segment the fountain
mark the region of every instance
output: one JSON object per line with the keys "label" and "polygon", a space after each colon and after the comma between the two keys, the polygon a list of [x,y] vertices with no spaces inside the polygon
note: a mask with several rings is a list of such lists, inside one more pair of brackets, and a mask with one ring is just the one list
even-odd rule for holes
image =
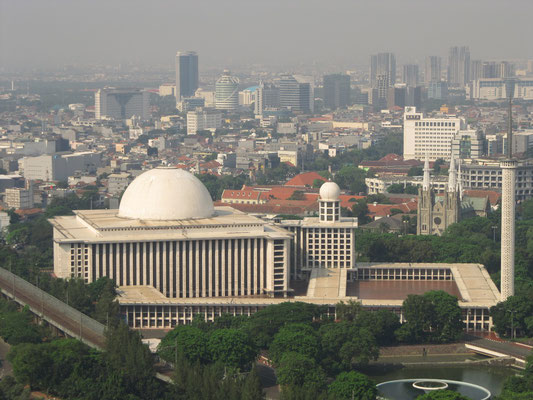
{"label": "fountain", "polygon": [[447,389],[455,391],[474,400],[486,400],[490,399],[491,395],[490,391],[481,386],[470,383],[452,380],[436,379],[403,379],[384,382],[377,385],[380,399],[393,400],[413,400],[422,395],[430,391]]}

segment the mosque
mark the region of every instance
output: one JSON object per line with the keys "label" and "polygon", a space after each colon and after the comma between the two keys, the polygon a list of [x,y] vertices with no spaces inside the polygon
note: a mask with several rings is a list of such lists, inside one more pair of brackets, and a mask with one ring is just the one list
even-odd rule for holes
{"label": "mosque", "polygon": [[287,301],[300,301],[323,305],[333,315],[338,301],[358,300],[365,308],[393,310],[403,318],[401,306],[407,294],[420,294],[437,288],[458,296],[467,329],[479,331],[489,330],[492,325],[488,310],[500,300],[500,294],[483,266],[476,264],[437,264],[357,263],[355,241],[356,218],[343,218],[340,213],[339,188],[334,182],[325,182],[320,189],[318,217],[278,223],[268,222],[226,206],[215,207],[205,186],[190,173],[176,168],[160,167],[143,173],[132,182],[124,193],[118,210],[77,210],[73,216],[58,216],[51,220],[54,231],[54,272],[57,277],[66,278],[79,277],[90,283],[103,276],[115,279],[118,289],[121,310],[131,328],[164,329],[189,322],[199,313],[209,321],[224,313],[249,315],[266,306]]}

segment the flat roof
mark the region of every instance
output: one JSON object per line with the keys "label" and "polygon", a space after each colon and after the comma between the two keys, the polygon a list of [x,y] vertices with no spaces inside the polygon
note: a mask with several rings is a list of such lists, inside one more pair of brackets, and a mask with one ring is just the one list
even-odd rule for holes
{"label": "flat roof", "polygon": [[291,238],[292,234],[283,229],[229,207],[215,207],[215,215],[208,218],[173,220],[143,220],[118,217],[119,210],[115,209],[107,210],[75,210],[75,216],[59,216],[50,220],[55,230],[54,241],[67,243],[83,241],[96,242],[121,241],[125,242],[138,241],[154,241],[200,239],[259,237]]}
{"label": "flat roof", "polygon": [[404,299],[410,294],[422,294],[431,290],[443,290],[458,298],[460,307],[471,307],[488,308],[500,301],[500,294],[484,267],[479,264],[447,264],[437,263],[433,264],[417,263],[360,263],[358,267],[372,268],[413,269],[447,269],[451,271],[454,280],[358,280],[351,282],[347,281],[347,269],[314,269],[306,288],[302,284],[298,293],[303,295],[286,298],[273,298],[263,295],[232,297],[180,298],[168,298],[152,286],[119,287],[118,291],[119,295],[118,300],[121,305],[169,305],[173,304],[186,305],[219,305],[262,306],[290,301],[299,301],[322,305],[333,305],[341,301],[357,300],[365,307],[401,307]]}

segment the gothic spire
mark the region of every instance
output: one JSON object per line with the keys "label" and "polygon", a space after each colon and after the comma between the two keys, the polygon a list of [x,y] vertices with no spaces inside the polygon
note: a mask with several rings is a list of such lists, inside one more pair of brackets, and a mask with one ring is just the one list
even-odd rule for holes
{"label": "gothic spire", "polygon": [[425,191],[429,190],[430,186],[430,175],[429,162],[429,158],[427,154],[426,154],[424,166],[423,183],[422,189]]}
{"label": "gothic spire", "polygon": [[455,167],[455,160],[452,154],[450,161],[449,170],[448,188],[448,192],[455,192],[457,189],[457,175]]}

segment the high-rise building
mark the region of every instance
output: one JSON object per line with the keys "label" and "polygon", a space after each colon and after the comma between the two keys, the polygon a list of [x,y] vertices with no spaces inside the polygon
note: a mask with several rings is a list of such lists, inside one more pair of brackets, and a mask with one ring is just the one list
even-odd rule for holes
{"label": "high-rise building", "polygon": [[407,87],[407,91],[405,101],[405,106],[409,106],[419,108],[423,107],[422,106],[422,91],[423,87],[421,86],[418,86],[414,87]]}
{"label": "high-rise building", "polygon": [[95,119],[104,119],[108,118],[122,120],[129,119],[135,116],[143,120],[149,119],[149,93],[140,89],[127,89],[106,88],[98,90],[95,94]]}
{"label": "high-rise building", "polygon": [[427,86],[430,82],[436,82],[441,80],[442,72],[442,61],[441,57],[437,56],[427,56],[425,62],[425,67],[424,78]]}
{"label": "high-rise building", "polygon": [[265,109],[280,108],[280,97],[279,88],[273,84],[265,83],[261,81],[257,89],[256,94],[254,114],[258,115],[262,115]]}
{"label": "high-rise building", "polygon": [[396,81],[396,66],[395,55],[391,53],[380,53],[371,56],[370,81],[371,87],[375,88],[377,85],[378,76],[383,75],[386,77],[387,87],[390,87],[394,85]]}
{"label": "high-rise building", "polygon": [[326,107],[333,110],[345,107],[350,103],[350,79],[349,75],[337,74],[333,74],[331,75],[325,75],[323,78],[324,102]]}
{"label": "high-rise building", "polygon": [[444,81],[433,81],[428,84],[428,90],[427,95],[428,99],[440,99],[442,100],[447,99],[448,95],[448,83]]}
{"label": "high-rise building", "polygon": [[309,83],[299,83],[293,75],[282,75],[280,79],[279,84],[280,107],[286,108],[289,110],[299,112],[310,112],[311,108],[311,87]]}
{"label": "high-rise building", "polygon": [[211,109],[205,109],[201,110],[200,109],[193,111],[189,111],[187,114],[187,135],[195,135],[199,131],[208,130],[213,132],[222,126],[222,115],[220,111]]}
{"label": "high-rise building", "polygon": [[5,189],[4,196],[4,201],[6,208],[11,209],[28,209],[33,207],[33,190],[29,189],[17,188],[9,188]]}
{"label": "high-rise building", "polygon": [[387,108],[390,109],[397,107],[404,108],[406,104],[407,91],[407,87],[404,83],[403,85],[395,85],[395,87],[388,88],[387,97]]}
{"label": "high-rise building", "polygon": [[215,103],[217,109],[226,110],[230,111],[238,109],[239,105],[239,95],[238,86],[239,82],[237,78],[232,76],[231,75],[229,70],[224,70],[223,74],[217,81],[215,87]]}
{"label": "high-rise building", "polygon": [[468,130],[463,130],[459,131],[452,141],[452,157],[459,159],[479,159],[484,155],[486,146],[485,143],[485,139],[482,132],[476,130],[470,129]]}
{"label": "high-rise building", "polygon": [[468,84],[470,80],[470,51],[468,46],[456,47],[450,47],[448,62],[448,83],[452,86],[462,88]]}
{"label": "high-rise building", "polygon": [[198,56],[196,52],[190,51],[185,52],[177,52],[175,64],[176,72],[176,88],[175,93],[176,99],[176,103],[179,103],[183,97],[193,97],[198,87],[199,76],[198,69]]}
{"label": "high-rise building", "polygon": [[449,160],[451,156],[452,146],[452,141],[459,131],[466,128],[466,123],[463,118],[443,116],[428,118],[421,113],[417,112],[415,107],[406,107],[404,115],[404,159],[416,159],[421,160],[428,156],[430,160],[435,160],[441,158],[445,160]]}
{"label": "high-rise building", "polygon": [[407,85],[413,87],[418,86],[419,80],[419,69],[418,65],[414,64],[407,64],[403,66],[402,81]]}

